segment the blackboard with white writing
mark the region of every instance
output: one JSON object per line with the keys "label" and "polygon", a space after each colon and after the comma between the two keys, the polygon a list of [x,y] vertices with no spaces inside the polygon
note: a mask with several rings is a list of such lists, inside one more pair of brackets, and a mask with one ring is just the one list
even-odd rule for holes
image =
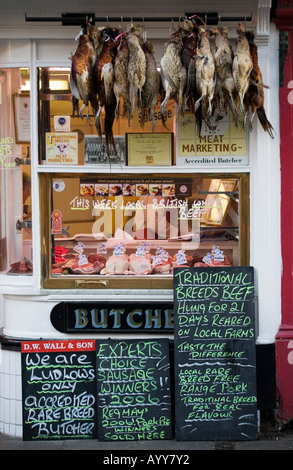
{"label": "blackboard with white writing", "polygon": [[152,339],[96,340],[97,362],[97,388],[98,410],[98,438],[102,441],[132,441],[170,439],[172,435],[171,424],[171,402],[169,344],[168,339]]}
{"label": "blackboard with white writing", "polygon": [[252,440],[257,438],[257,414],[254,303],[254,272],[252,267],[214,267],[210,268],[174,268],[174,332],[175,410],[176,440]]}
{"label": "blackboard with white writing", "polygon": [[77,340],[61,341],[30,341],[21,343],[23,412],[23,440],[34,440],[87,439],[97,437],[96,389],[95,362],[95,340]]}

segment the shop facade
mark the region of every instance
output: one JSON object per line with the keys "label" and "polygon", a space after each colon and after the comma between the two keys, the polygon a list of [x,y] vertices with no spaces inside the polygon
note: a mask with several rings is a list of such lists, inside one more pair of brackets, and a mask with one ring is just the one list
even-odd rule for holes
{"label": "shop facade", "polygon": [[[273,129],[266,132],[255,114],[251,128],[234,119],[232,107],[227,113],[200,118],[186,102],[184,112],[180,113],[180,100],[173,96],[165,101],[165,111],[157,102],[152,116],[150,105],[139,109],[137,103],[123,116],[123,97],[120,85],[120,106],[118,110],[106,101],[98,103],[93,99],[88,107],[74,95],[74,64],[81,26],[89,24],[92,13],[70,8],[49,10],[36,5],[24,12],[22,5],[17,15],[7,9],[1,21],[0,56],[1,172],[1,259],[0,290],[1,294],[0,431],[12,435],[22,436],[21,344],[28,341],[80,339],[153,338],[160,334],[173,342],[173,270],[175,266],[250,266],[254,267],[258,402],[259,410],[277,408],[275,381],[276,337],[284,317],[281,307],[282,279],[281,229],[286,222],[280,218],[281,190],[279,114],[279,30],[271,18],[271,1],[252,1],[244,6],[223,2],[220,12],[216,2],[207,2],[206,13],[199,16],[187,2],[183,13],[174,7],[166,19],[162,6],[149,5],[150,11],[134,12],[130,7],[121,12],[118,6],[93,16],[98,35],[107,33],[107,45],[114,43],[116,56],[123,53],[123,35],[114,42],[111,35],[118,37],[130,23],[142,25],[144,35],[154,47],[155,63],[148,49],[148,65],[153,77],[164,68],[165,43],[170,39],[170,29],[184,24],[184,18],[196,17],[209,31],[214,25],[228,26],[232,48],[236,47],[238,23],[254,31],[264,86],[264,109]],[[284,68],[284,84],[289,79]],[[103,133],[102,141],[99,135],[100,125]],[[140,63],[137,55],[134,65]]]}

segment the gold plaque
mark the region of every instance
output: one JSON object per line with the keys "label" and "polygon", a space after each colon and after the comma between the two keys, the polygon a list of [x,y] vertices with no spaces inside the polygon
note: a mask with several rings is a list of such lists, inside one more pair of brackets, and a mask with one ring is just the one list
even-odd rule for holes
{"label": "gold plaque", "polygon": [[170,166],[173,164],[174,148],[174,133],[126,133],[126,160],[128,166]]}

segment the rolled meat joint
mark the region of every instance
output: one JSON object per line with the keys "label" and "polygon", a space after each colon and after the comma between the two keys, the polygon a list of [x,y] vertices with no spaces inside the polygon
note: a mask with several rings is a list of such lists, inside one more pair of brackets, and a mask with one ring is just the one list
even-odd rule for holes
{"label": "rolled meat joint", "polygon": [[145,252],[145,251],[142,246],[138,247],[136,253],[131,255],[130,258],[129,266],[129,270],[135,274],[140,275],[150,274],[152,270],[151,266],[151,262],[149,254]]}
{"label": "rolled meat joint", "polygon": [[179,250],[178,253],[173,256],[172,261],[172,267],[182,267],[186,266],[186,267],[194,265],[193,264],[193,257],[186,254],[185,254],[184,250]]}
{"label": "rolled meat joint", "polygon": [[172,265],[170,260],[166,261],[161,261],[160,264],[154,264],[153,262],[152,268],[153,266],[152,272],[155,274],[170,274],[172,266]]}
{"label": "rolled meat joint", "polygon": [[172,258],[162,247],[158,247],[154,256],[152,256],[152,273],[157,274],[169,274],[171,273],[172,265]]}
{"label": "rolled meat joint", "polygon": [[213,244],[211,252],[209,252],[203,257],[202,262],[203,263],[207,265],[205,266],[212,267],[231,266],[231,264],[227,256],[220,250],[218,246],[214,245]]}
{"label": "rolled meat joint", "polygon": [[218,259],[213,258],[210,264],[209,265],[210,267],[225,266],[231,266],[231,264],[226,255],[223,255],[223,259],[216,260]]}
{"label": "rolled meat joint", "polygon": [[128,271],[129,267],[129,258],[122,247],[118,245],[117,244],[114,248],[113,255],[108,258],[105,268],[101,271],[101,274],[123,274]]}

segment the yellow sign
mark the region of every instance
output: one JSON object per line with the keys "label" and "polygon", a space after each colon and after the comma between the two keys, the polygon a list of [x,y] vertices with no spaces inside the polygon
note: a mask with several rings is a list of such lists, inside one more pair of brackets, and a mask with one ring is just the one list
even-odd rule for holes
{"label": "yellow sign", "polygon": [[203,121],[200,136],[198,133],[195,123],[195,116],[187,113],[183,116],[179,116],[177,132],[178,132],[178,144],[176,161],[177,165],[192,166],[244,166],[249,164],[247,152],[247,132],[240,123],[237,128],[234,124],[233,120],[229,118],[228,114],[221,120],[211,122],[208,127]]}
{"label": "yellow sign", "polygon": [[72,132],[70,133],[46,133],[46,164],[57,164],[73,165],[78,164],[78,132]]}

